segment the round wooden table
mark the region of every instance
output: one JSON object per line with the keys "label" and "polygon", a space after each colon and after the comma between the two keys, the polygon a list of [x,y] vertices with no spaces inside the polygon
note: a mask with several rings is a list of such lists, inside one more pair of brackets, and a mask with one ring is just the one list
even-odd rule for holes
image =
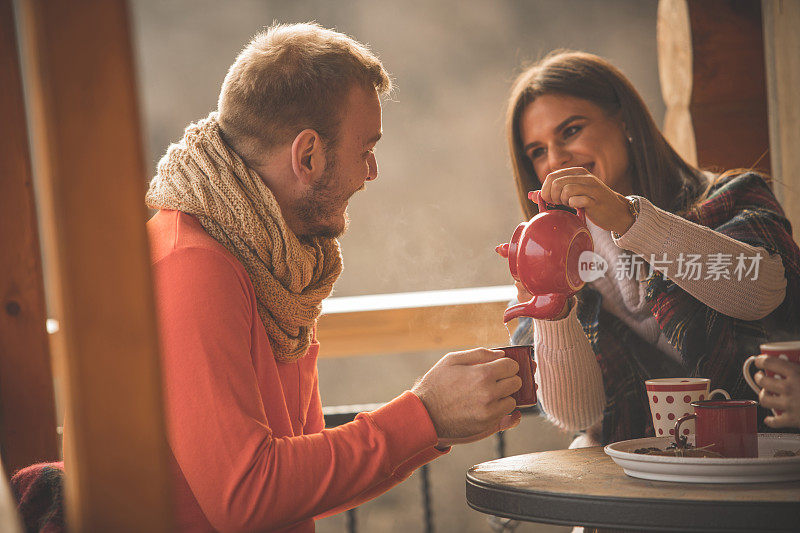
{"label": "round wooden table", "polygon": [[528,521],[565,525],[623,529],[677,531],[800,531],[800,482],[755,483],[749,484],[704,484],[651,481],[629,477],[600,447],[552,451],[515,456],[479,464],[469,469],[466,480],[466,498],[470,507],[488,514]]}

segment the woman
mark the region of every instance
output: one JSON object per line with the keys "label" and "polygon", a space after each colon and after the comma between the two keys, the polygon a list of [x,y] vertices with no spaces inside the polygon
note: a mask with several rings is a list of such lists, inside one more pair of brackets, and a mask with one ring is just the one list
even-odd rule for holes
{"label": "woman", "polygon": [[[686,375],[710,378],[714,388],[726,388],[735,399],[753,396],[741,377],[742,362],[765,341],[800,337],[800,252],[792,239],[790,226],[764,178],[748,171],[728,172],[716,177],[685,162],[662,137],[638,93],[620,71],[603,59],[587,53],[559,51],[525,70],[516,80],[510,96],[506,124],[516,185],[526,218],[538,212],[526,193],[539,188],[545,202],[585,209],[596,252],[609,263],[605,276],[586,285],[553,320],[521,320],[512,341],[535,344],[541,406],[551,420],[564,429],[585,431],[572,446],[600,444],[654,434],[644,384],[645,379]],[[517,283],[520,302],[531,296]]]}

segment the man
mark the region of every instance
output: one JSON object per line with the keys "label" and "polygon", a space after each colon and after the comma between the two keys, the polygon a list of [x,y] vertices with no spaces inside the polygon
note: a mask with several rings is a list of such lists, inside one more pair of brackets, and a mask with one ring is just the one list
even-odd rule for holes
{"label": "man", "polygon": [[178,519],[181,529],[195,531],[314,531],[313,518],[349,509],[388,490],[456,443],[474,441],[519,423],[512,394],[520,387],[516,363],[499,352],[482,349],[446,354],[414,387],[383,407],[338,428],[325,430],[317,382],[315,324],[323,301],[342,269],[337,237],[346,230],[348,198],[378,176],[374,148],[382,133],[379,94],[390,91],[391,82],[380,62],[365,47],[346,36],[311,24],[274,26],[254,38],[231,66],[221,89],[217,112],[187,128],[183,139],[168,149],[148,190],[147,204],[160,211],[148,222],[161,332],[169,440],[174,460]]}

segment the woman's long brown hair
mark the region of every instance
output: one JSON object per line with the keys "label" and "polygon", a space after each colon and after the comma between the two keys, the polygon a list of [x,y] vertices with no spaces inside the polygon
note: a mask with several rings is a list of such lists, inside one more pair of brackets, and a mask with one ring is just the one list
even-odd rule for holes
{"label": "woman's long brown hair", "polygon": [[556,94],[576,97],[592,102],[610,115],[618,115],[632,140],[629,146],[629,153],[633,192],[646,198],[662,209],[678,212],[687,210],[707,189],[707,182],[702,172],[682,159],[673,149],[659,131],[642,99],[628,79],[605,59],[589,53],[570,51],[556,51],[522,72],[513,84],[508,103],[506,127],[513,171],[522,208],[528,219],[537,213],[537,207],[526,198],[529,191],[540,188],[541,184],[534,171],[532,164],[523,151],[520,133],[520,118],[524,109],[538,97],[545,94]]}

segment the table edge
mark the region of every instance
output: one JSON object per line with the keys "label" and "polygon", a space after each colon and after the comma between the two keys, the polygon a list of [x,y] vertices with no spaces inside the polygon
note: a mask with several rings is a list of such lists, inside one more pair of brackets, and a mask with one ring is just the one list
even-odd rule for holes
{"label": "table edge", "polygon": [[[527,521],[563,525],[617,528],[635,528],[643,530],[714,531],[747,532],[756,529],[766,532],[795,531],[800,520],[800,502],[728,501],[698,501],[690,502],[672,499],[628,498],[621,500],[613,497],[562,493],[546,493],[507,487],[498,487],[466,475],[466,499],[469,507],[486,514]],[[702,516],[715,525],[698,529],[697,522]],[[537,517],[525,512],[532,504],[537,505]],[[673,524],[669,526],[651,524],[669,522]]]}

